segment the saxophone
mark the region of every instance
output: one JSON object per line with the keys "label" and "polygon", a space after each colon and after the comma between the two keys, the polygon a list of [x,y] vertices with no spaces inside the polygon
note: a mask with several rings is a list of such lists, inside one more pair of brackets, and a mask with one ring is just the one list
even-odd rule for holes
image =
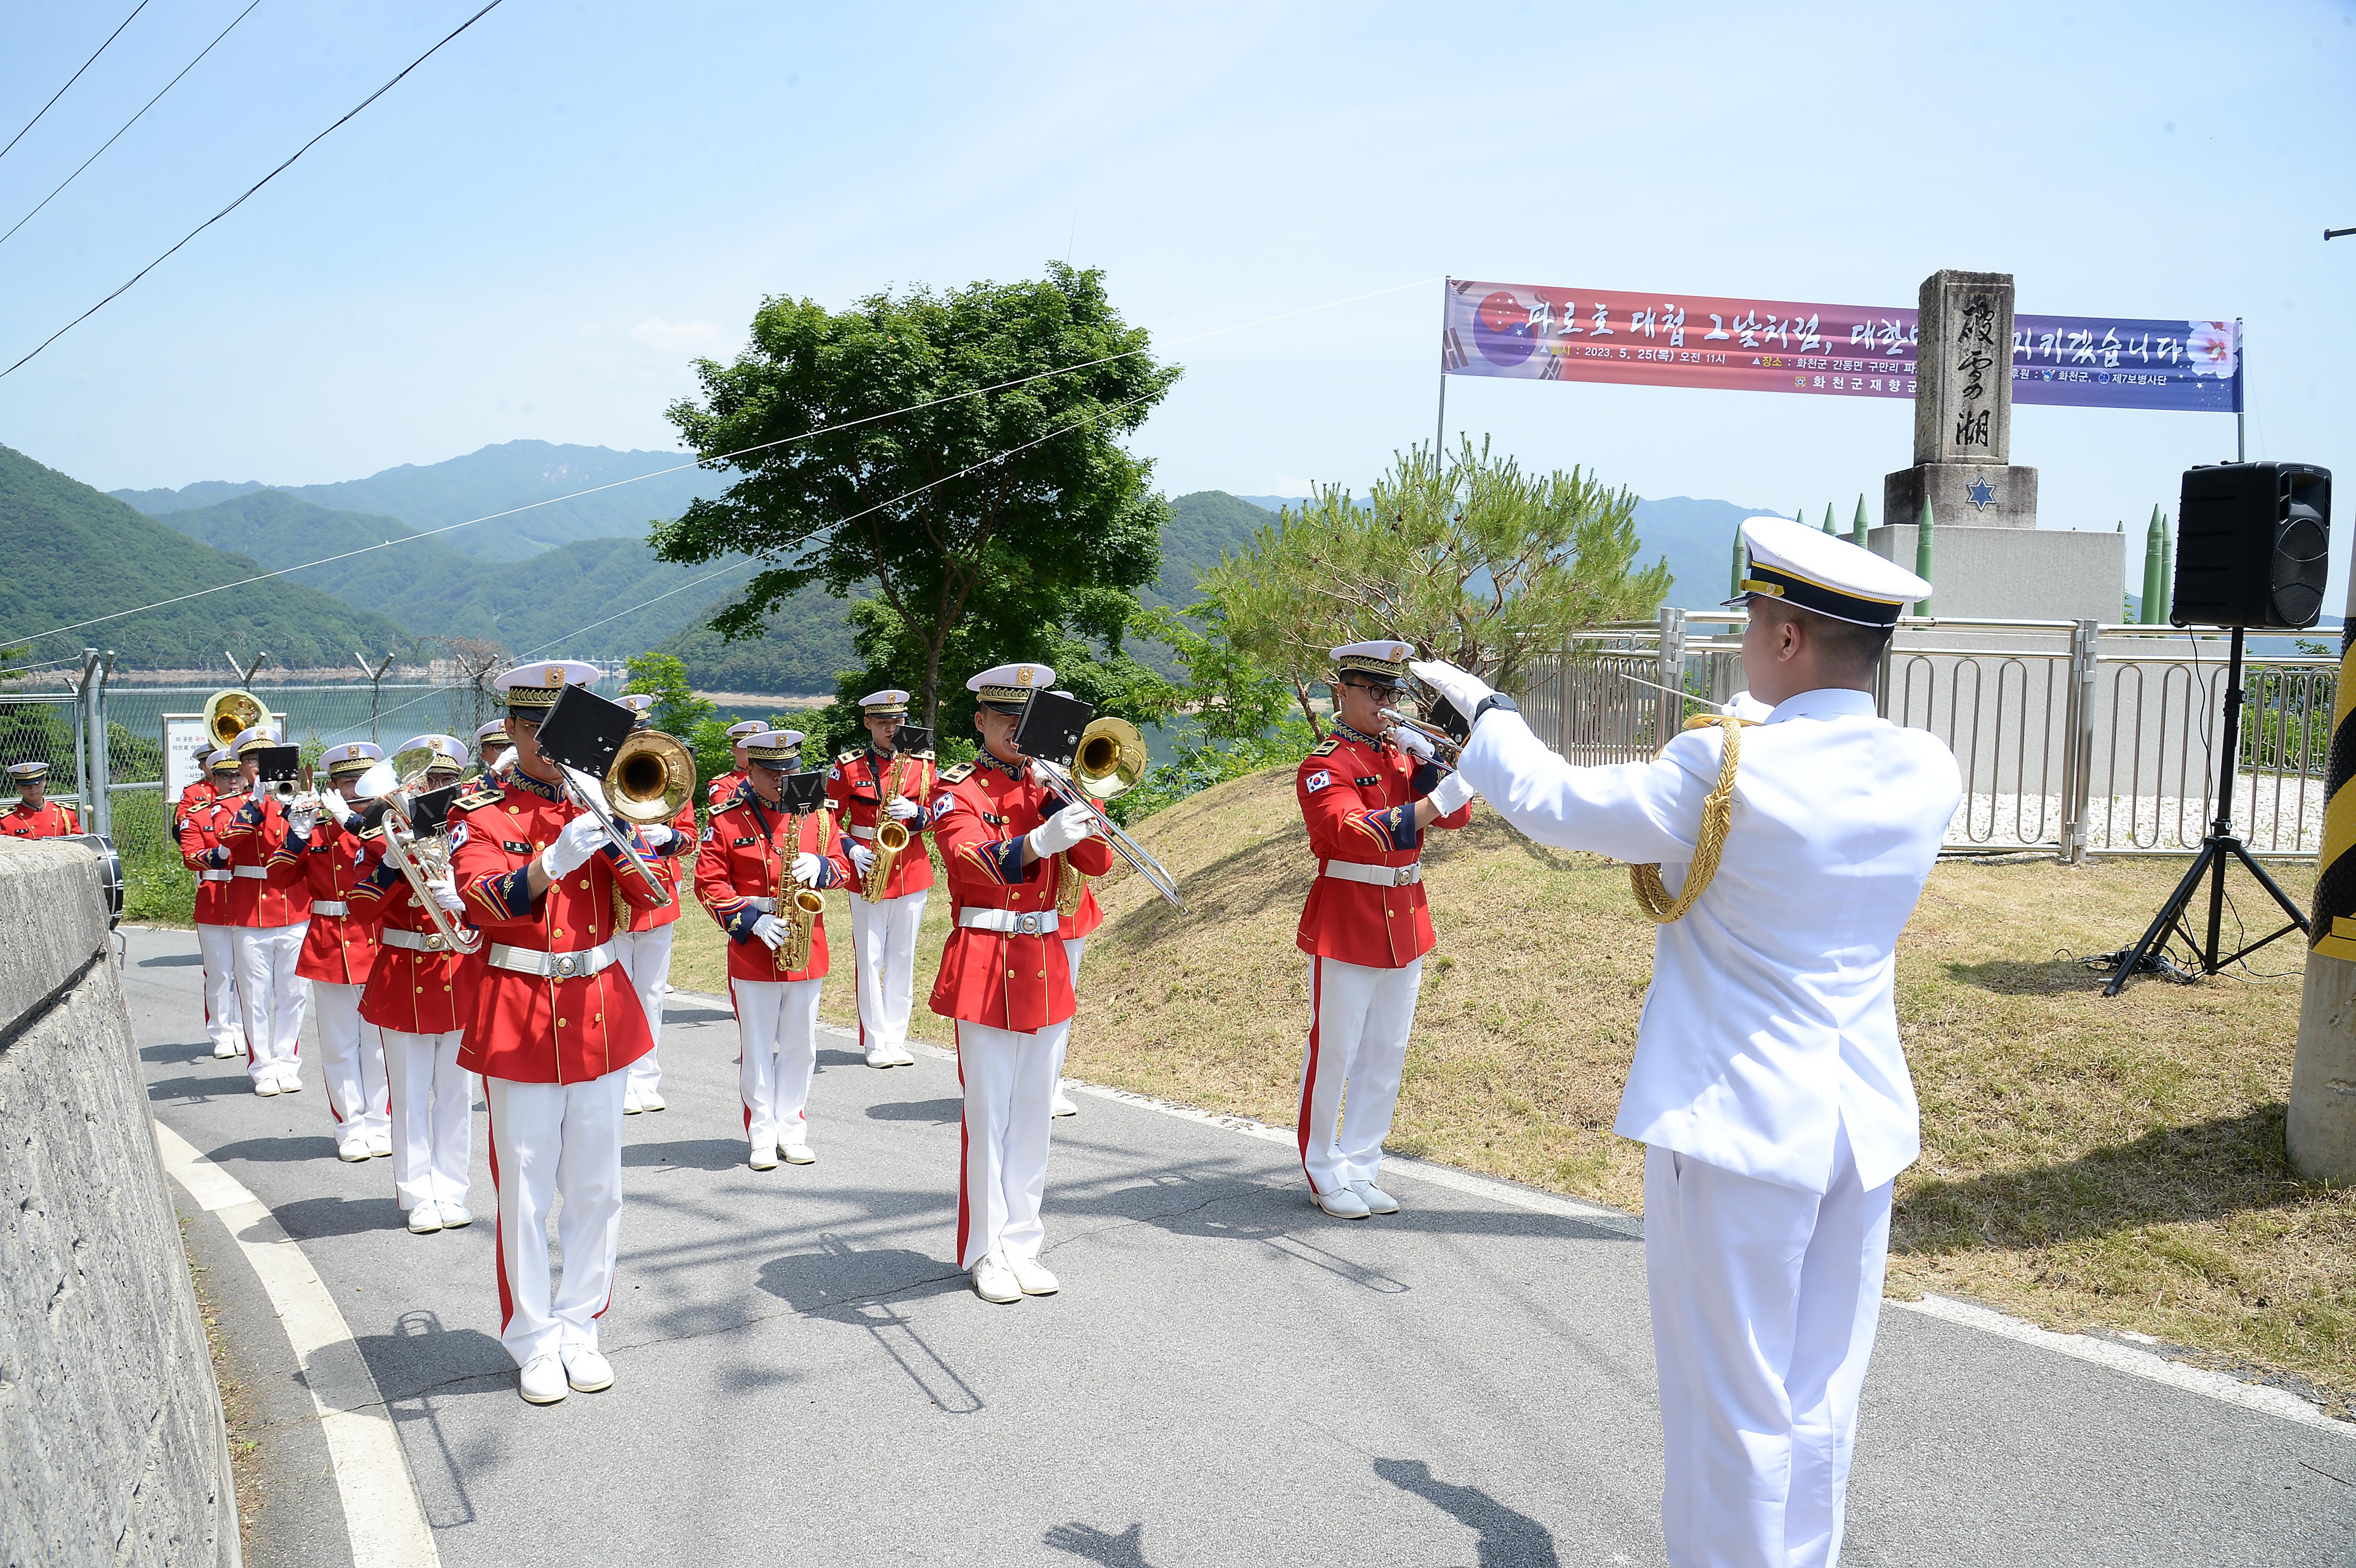
{"label": "saxophone", "polygon": [[[779,913],[788,929],[787,938],[776,951],[776,961],[781,972],[807,971],[811,962],[816,923],[823,909],[823,900],[817,891],[790,881],[790,860],[780,857],[781,890],[791,890],[778,900]],[[798,853],[806,814],[794,816],[791,840],[795,853]],[[830,835],[831,824],[828,814],[821,812],[821,843]]]}
{"label": "saxophone", "polygon": [[879,790],[878,823],[873,847],[873,859],[860,889],[864,901],[880,901],[899,858],[908,846],[910,836],[905,825],[890,816],[884,808],[896,795],[902,759],[895,748],[889,782]]}

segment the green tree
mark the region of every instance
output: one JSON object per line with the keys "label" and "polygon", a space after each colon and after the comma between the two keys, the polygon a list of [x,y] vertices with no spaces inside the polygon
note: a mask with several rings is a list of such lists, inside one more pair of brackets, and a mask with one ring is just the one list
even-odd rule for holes
{"label": "green tree", "polygon": [[1339,486],[1322,486],[1298,511],[1289,508],[1240,551],[1202,575],[1202,592],[1224,612],[1227,639],[1237,650],[1290,680],[1300,712],[1314,722],[1309,689],[1326,677],[1332,645],[1386,635],[1410,643],[1419,656],[1444,658],[1511,689],[1530,659],[1556,651],[1569,633],[1596,624],[1653,613],[1672,581],[1665,561],[1638,571],[1633,493],[1612,489],[1580,469],[1537,475],[1468,440],[1444,466],[1423,446],[1399,456],[1363,504]]}
{"label": "green tree", "polygon": [[[841,675],[844,699],[889,684],[910,688],[918,720],[962,730],[962,677],[978,664],[1029,657],[1053,663],[1073,683],[1135,688],[1120,642],[1141,585],[1156,579],[1164,502],[1150,489],[1151,464],[1120,446],[1177,379],[1111,306],[1098,272],[1051,262],[1042,280],[872,295],[838,313],[808,300],[768,298],[755,315],[748,347],[732,364],[697,362],[702,398],[674,403],[668,416],[707,462],[742,474],[724,496],[698,500],[650,536],[662,559],[691,565],[741,553],[758,557],[763,570],[711,624],[730,639],[757,635],[766,614],[808,583],[850,599],[862,668]],[[1100,657],[1116,667],[1105,677],[1082,673]]]}
{"label": "green tree", "polygon": [[1296,762],[1320,739],[1313,722],[1291,712],[1297,695],[1290,680],[1237,648],[1226,634],[1226,611],[1214,601],[1192,606],[1183,616],[1163,608],[1144,613],[1131,624],[1135,634],[1166,644],[1189,678],[1175,693],[1174,709],[1185,717],[1174,739],[1173,761],[1151,769],[1137,787],[1113,800],[1110,810],[1123,823],[1134,822],[1201,789],[1268,766]]}

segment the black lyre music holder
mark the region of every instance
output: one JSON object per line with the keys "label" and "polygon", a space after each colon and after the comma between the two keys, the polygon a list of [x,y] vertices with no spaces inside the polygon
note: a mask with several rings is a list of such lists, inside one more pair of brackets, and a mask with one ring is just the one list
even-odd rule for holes
{"label": "black lyre music holder", "polygon": [[819,769],[784,773],[781,779],[781,804],[787,811],[799,815],[820,809],[827,802],[827,774]]}
{"label": "black lyre music holder", "polygon": [[894,732],[893,746],[895,752],[909,754],[932,752],[936,745],[936,731],[930,726],[903,724]]}
{"label": "black lyre music holder", "polygon": [[1084,732],[1095,711],[1093,705],[1076,698],[1046,690],[1033,690],[1019,717],[1012,744],[1019,753],[1068,769],[1073,763]]}
{"label": "black lyre music holder", "polygon": [[257,782],[263,784],[290,783],[298,780],[300,770],[300,747],[292,743],[260,748],[251,754],[256,757],[258,763]]}
{"label": "black lyre music holder", "polygon": [[624,741],[635,727],[637,717],[627,707],[597,696],[580,685],[568,684],[540,724],[536,738],[541,750],[552,760],[592,779],[603,781]]}
{"label": "black lyre music holder", "polygon": [[408,822],[413,835],[422,837],[436,836],[447,831],[449,808],[467,786],[462,784],[449,785],[419,794],[409,801]]}

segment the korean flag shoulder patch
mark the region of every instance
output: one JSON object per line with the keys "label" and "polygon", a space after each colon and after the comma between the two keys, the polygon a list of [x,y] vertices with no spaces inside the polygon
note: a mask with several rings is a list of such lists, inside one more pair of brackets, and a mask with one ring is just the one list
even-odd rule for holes
{"label": "korean flag shoulder patch", "polygon": [[1332,784],[1332,776],[1329,771],[1319,770],[1308,773],[1303,780],[1303,788],[1306,793],[1313,794],[1322,791]]}

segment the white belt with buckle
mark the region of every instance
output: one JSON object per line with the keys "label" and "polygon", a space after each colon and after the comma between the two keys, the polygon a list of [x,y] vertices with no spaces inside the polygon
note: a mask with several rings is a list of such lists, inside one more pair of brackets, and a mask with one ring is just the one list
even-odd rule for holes
{"label": "white belt with buckle", "polygon": [[201,880],[207,881],[227,882],[233,880],[231,871],[228,869],[206,869],[201,871]]}
{"label": "white belt with buckle", "polygon": [[1420,860],[1398,868],[1353,862],[1326,860],[1320,863],[1319,874],[1325,877],[1379,887],[1405,886],[1419,882],[1421,879]]}
{"label": "white belt with buckle", "polygon": [[[418,953],[438,953],[457,951],[439,932],[419,933],[398,927],[387,926],[379,931],[380,941],[385,945]],[[321,906],[315,901],[314,912],[318,912]]]}
{"label": "white belt with buckle", "polygon": [[1056,911],[1023,912],[1002,909],[968,907],[958,911],[958,924],[963,928],[985,930],[1012,934],[1051,935],[1056,933],[1059,922]]}
{"label": "white belt with buckle", "polygon": [[345,901],[315,899],[310,906],[314,916],[345,917],[349,914],[348,903]]}
{"label": "white belt with buckle", "polygon": [[778,904],[775,899],[762,897],[747,897],[743,901],[745,905],[753,909],[766,912],[775,912]]}
{"label": "white belt with buckle", "polygon": [[857,839],[872,841],[876,836],[877,829],[873,827],[864,827],[853,825],[847,827],[850,836]]}
{"label": "white belt with buckle", "polygon": [[233,875],[238,878],[254,880],[264,880],[267,875],[266,869],[261,867],[238,866],[231,868]]}
{"label": "white belt with buckle", "polygon": [[553,953],[494,944],[488,948],[489,963],[494,966],[554,980],[595,975],[616,961],[616,951],[610,942],[588,949],[573,952]]}

